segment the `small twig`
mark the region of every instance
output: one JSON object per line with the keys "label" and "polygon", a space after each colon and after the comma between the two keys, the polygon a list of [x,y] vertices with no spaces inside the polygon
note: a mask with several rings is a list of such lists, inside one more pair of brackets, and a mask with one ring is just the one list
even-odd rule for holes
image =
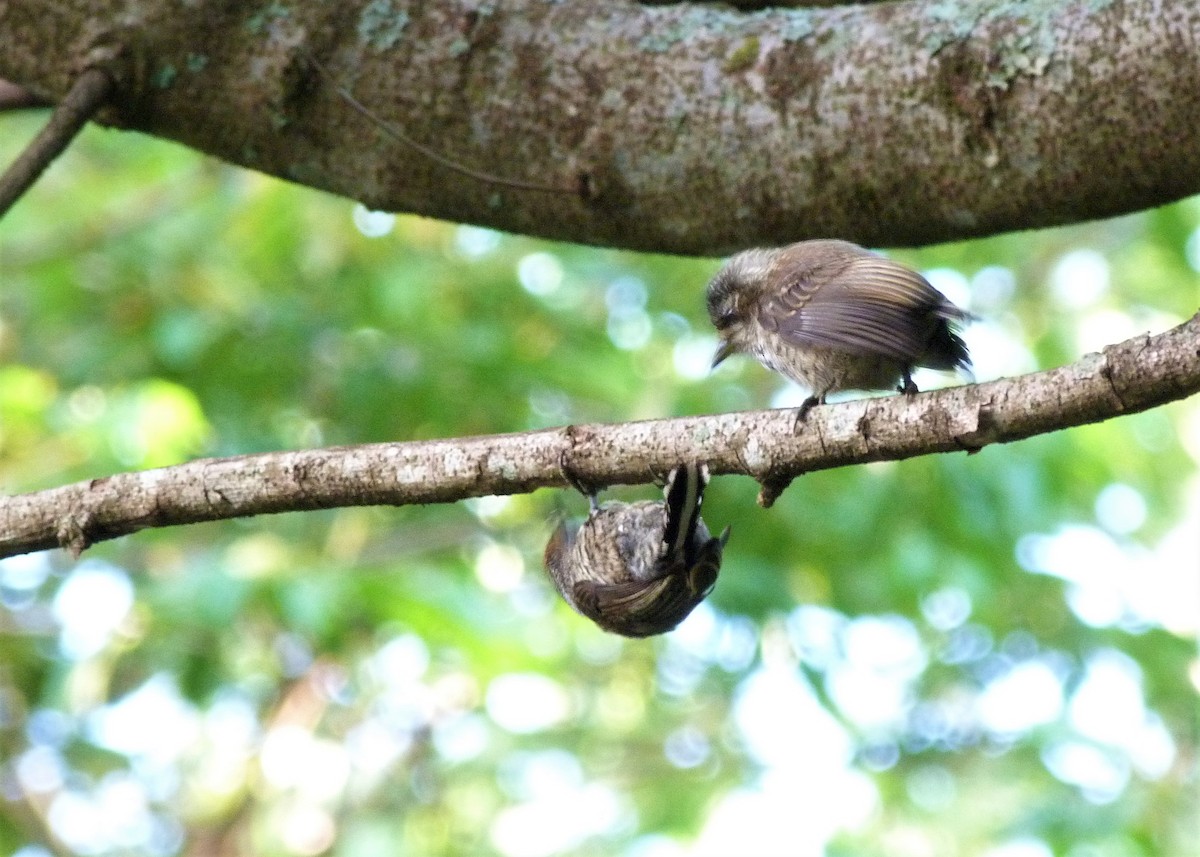
{"label": "small twig", "polygon": [[55,109],[46,125],[0,178],[0,218],[4,215],[69,143],[105,102],[113,88],[113,80],[106,71],[94,67],[86,70],[78,77],[67,94]]}
{"label": "small twig", "polygon": [[427,158],[453,171],[482,182],[519,190],[576,195],[586,195],[588,189],[585,180],[581,179],[578,185],[570,187],[502,177],[472,168],[448,158],[432,148],[409,137],[382,120],[356,98],[345,86],[341,85],[331,71],[309,52],[304,51],[305,57],[346,103],[375,126],[387,136],[412,149]]}

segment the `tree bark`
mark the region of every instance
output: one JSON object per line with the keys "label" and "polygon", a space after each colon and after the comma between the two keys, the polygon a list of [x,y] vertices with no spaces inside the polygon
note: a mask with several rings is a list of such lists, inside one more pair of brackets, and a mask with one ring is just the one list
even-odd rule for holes
{"label": "tree bark", "polygon": [[[422,3],[388,0],[312,4],[209,2],[182,4],[165,0],[0,0],[0,75],[46,98],[59,99],[84,68],[100,64],[119,82],[107,123],[180,141],[225,160],[360,200],[372,208],[411,212],[559,239],[644,250],[713,255],[751,245],[833,235],[873,246],[914,245],[1107,216],[1161,204],[1200,190],[1200,62],[1200,4],[1164,0],[1040,3],[922,0],[814,9],[735,10],[711,5],[646,6],[585,0]],[[349,107],[337,84],[403,135],[472,170],[553,189],[525,190],[461,174],[391,138]],[[337,83],[318,72],[312,57],[328,69]]]}
{"label": "tree bark", "polygon": [[811,471],[870,461],[903,459],[937,452],[968,451],[1143,410],[1200,392],[1200,312],[1189,321],[1160,335],[1137,337],[1059,369],[907,397],[873,398],[814,408],[798,431],[792,408],[610,425],[573,426],[517,434],[273,453],[204,460],[148,471],[118,474],[58,488],[0,499],[0,557],[59,546],[79,552],[92,543],[144,529],[261,514],[351,505],[446,503],[473,496],[527,492],[544,486],[641,484],[684,461],[708,462],[712,474],[745,474],[762,483],[761,503],[769,506],[794,477]]}

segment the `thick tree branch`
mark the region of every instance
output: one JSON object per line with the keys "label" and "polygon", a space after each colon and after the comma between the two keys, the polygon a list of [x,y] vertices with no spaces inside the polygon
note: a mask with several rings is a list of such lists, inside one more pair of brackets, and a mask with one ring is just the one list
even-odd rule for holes
{"label": "thick tree branch", "polygon": [[143,529],[262,514],[353,505],[442,503],[480,495],[517,493],[567,484],[564,469],[591,485],[644,483],[651,472],[662,474],[681,460],[707,461],[714,474],[747,474],[761,482],[766,505],[791,478],[806,472],[871,461],[903,459],[938,452],[976,449],[1139,411],[1200,392],[1200,316],[1157,336],[1139,336],[1055,370],[907,397],[874,398],[815,408],[797,434],[793,410],[757,411],[610,425],[571,426],[527,433],[323,449],[204,460],[148,471],[122,474],[0,500],[0,557],[62,545],[77,552],[93,543]]}
{"label": "thick tree branch", "polygon": [[[49,15],[44,0],[0,0],[0,74],[43,96],[65,93],[71,68],[99,49],[108,49],[120,99],[106,121],[177,140],[230,161],[394,210],[597,244],[712,255],[738,247],[833,235],[875,246],[925,243],[1099,217],[1165,203],[1200,190],[1200,147],[1195,145],[1195,117],[1200,114],[1200,4],[1154,0],[1040,3],[928,0],[744,12],[709,4],[642,5],[588,0],[421,3],[397,0],[327,4],[181,4],[164,0],[60,0]],[[365,107],[412,139],[479,173],[581,191],[552,195],[472,179],[383,136],[315,72],[309,57],[316,56]]]}
{"label": "thick tree branch", "polygon": [[56,107],[47,123],[21,154],[0,177],[0,218],[4,215],[69,143],[106,100],[113,87],[113,82],[108,73],[93,67],[84,71],[76,80],[62,101]]}

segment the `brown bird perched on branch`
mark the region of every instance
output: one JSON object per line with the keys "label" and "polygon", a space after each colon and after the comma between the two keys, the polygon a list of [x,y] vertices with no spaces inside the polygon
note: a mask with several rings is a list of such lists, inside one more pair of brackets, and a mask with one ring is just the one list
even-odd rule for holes
{"label": "brown bird perched on branch", "polygon": [[752,354],[761,364],[812,390],[797,416],[802,421],[812,406],[825,403],[827,394],[847,389],[868,390],[896,389],[909,395],[919,392],[910,375],[915,367],[970,370],[970,358],[964,341],[952,330],[951,323],[968,321],[973,316],[953,305],[919,273],[849,242],[834,240],[810,240],[775,249],[752,249],[734,255],[707,285],[707,311],[722,340],[712,364],[713,368],[736,351]]}
{"label": "brown bird perched on branch", "polygon": [[728,526],[719,538],[712,538],[699,513],[708,477],[707,466],[690,464],[673,468],[667,479],[663,501],[643,501],[630,504],[614,501],[599,506],[593,493],[589,495],[592,510],[580,526],[559,525],[545,549],[545,565],[555,586],[570,606],[606,630],[629,637],[644,637],[671,631],[712,591],[718,575],[724,546],[730,534]]}

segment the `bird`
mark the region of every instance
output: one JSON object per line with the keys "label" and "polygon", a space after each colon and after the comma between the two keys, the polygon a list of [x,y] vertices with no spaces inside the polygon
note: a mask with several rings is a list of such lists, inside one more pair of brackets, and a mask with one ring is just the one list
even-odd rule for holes
{"label": "bird", "polygon": [[920,392],[910,376],[915,367],[970,371],[968,348],[953,326],[975,318],[949,301],[916,271],[845,240],[819,239],[798,242],[779,248],[745,250],[732,256],[707,285],[707,310],[721,340],[712,363],[713,369],[733,353],[749,353],[765,366],[808,388],[812,393],[801,405],[796,421],[803,421],[812,407],[826,402],[827,394],[844,390],[895,390],[910,395]]}
{"label": "bird", "polygon": [[728,526],[718,538],[713,538],[700,516],[700,507],[709,477],[707,465],[682,464],[668,473],[662,501],[598,503],[594,492],[589,494],[590,512],[581,524],[562,523],[553,533],[544,552],[545,567],[558,592],[571,607],[606,631],[629,637],[647,637],[672,630],[714,589],[730,530]]}

